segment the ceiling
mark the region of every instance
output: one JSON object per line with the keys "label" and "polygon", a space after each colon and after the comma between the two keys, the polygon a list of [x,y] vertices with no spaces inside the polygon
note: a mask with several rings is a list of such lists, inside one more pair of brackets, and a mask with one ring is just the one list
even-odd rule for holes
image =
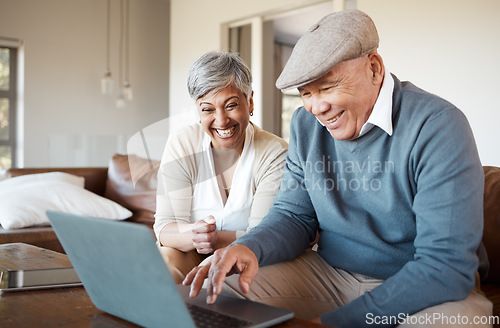
{"label": "ceiling", "polygon": [[332,2],[327,2],[294,11],[274,18],[274,32],[276,41],[285,44],[294,45],[300,37],[302,35],[312,26],[324,16],[332,12]]}

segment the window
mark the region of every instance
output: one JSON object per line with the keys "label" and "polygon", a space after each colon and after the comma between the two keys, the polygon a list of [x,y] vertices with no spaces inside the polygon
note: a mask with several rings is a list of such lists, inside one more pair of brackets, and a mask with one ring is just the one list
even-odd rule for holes
{"label": "window", "polygon": [[302,99],[297,89],[293,89],[282,93],[281,124],[281,137],[288,142],[290,137],[290,124],[292,116],[296,109],[304,105],[303,104]]}
{"label": "window", "polygon": [[17,49],[13,48],[0,46],[0,169],[15,167],[16,135],[16,96],[17,92],[16,88],[17,64]]}

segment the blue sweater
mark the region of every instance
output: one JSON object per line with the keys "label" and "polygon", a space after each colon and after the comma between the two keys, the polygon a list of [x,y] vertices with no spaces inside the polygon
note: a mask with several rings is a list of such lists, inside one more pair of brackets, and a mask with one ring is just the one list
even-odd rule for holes
{"label": "blue sweater", "polygon": [[369,327],[366,316],[396,316],[415,313],[433,305],[465,298],[473,289],[478,262],[476,252],[482,236],[484,176],[472,132],[464,115],[450,103],[393,76],[395,83],[393,99],[393,122],[394,134],[390,136],[377,127],[355,141],[340,141],[333,139],[326,129],[304,108],[297,109],[292,119],[290,144],[281,188],[269,213],[257,227],[237,241],[253,250],[262,266],[295,258],[305,250],[319,228],[320,234],[318,253],[331,266],[386,280],[383,284],[346,305],[323,315],[322,322],[340,327]]}

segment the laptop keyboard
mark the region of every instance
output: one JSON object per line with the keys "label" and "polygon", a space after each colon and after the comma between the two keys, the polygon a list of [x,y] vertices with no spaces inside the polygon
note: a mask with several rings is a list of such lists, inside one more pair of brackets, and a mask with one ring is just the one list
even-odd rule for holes
{"label": "laptop keyboard", "polygon": [[231,316],[223,314],[213,311],[191,304],[187,304],[188,309],[195,323],[196,327],[201,328],[232,328],[243,327],[251,324],[251,322],[244,320]]}

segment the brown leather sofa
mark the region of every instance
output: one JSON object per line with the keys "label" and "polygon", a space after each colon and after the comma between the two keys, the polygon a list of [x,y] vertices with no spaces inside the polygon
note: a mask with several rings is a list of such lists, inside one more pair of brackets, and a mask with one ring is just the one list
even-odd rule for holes
{"label": "brown leather sofa", "polygon": [[[485,179],[484,202],[484,222],[483,243],[487,251],[489,263],[489,269],[488,274],[481,284],[481,289],[492,302],[494,306],[493,313],[498,318],[500,318],[500,167],[484,166]],[[494,326],[500,328],[500,324]]]}
{"label": "brown leather sofa", "polygon": [[[156,176],[159,165],[159,161],[150,161],[134,156],[129,158],[129,156],[116,154],[111,160],[108,167],[72,168],[15,168],[7,170],[6,177],[10,178],[23,175],[50,172],[64,172],[84,177],[86,189],[116,202],[132,211],[133,216],[125,220],[153,227],[156,198]],[[65,252],[51,227],[33,227],[11,230],[5,230],[0,225],[0,244],[20,242],[29,244],[60,252]],[[134,167],[135,176],[131,175],[130,165]]]}
{"label": "brown leather sofa", "polygon": [[[133,211],[133,216],[127,220],[152,227],[154,220],[156,180],[156,175],[159,165],[157,161],[148,161],[138,158],[130,158],[124,155],[114,155],[108,168],[62,168],[8,169],[7,176],[12,177],[21,175],[54,171],[61,171],[85,177],[85,188],[95,193],[113,200]],[[483,242],[487,251],[490,264],[488,275],[481,283],[481,288],[486,295],[494,304],[494,315],[500,316],[500,167],[485,166],[484,219],[484,229]],[[62,248],[51,227],[26,228],[15,230],[5,230],[0,227],[0,244],[16,242],[22,242],[62,252]],[[133,167],[135,172],[139,172],[139,178],[131,176],[129,163]]]}

